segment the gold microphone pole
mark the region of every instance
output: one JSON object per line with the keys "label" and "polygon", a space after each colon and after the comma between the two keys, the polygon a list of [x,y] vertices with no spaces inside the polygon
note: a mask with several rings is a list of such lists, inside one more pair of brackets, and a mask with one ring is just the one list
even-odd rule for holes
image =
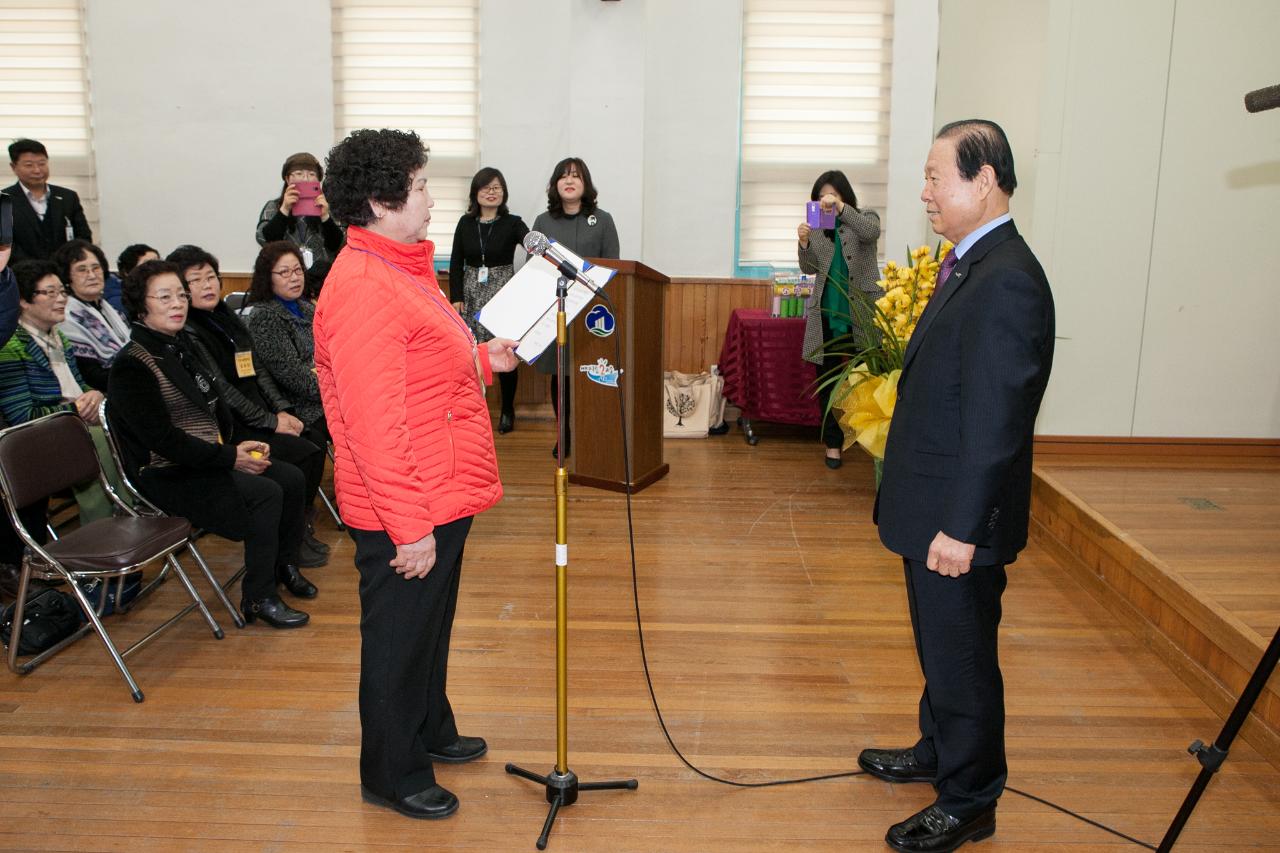
{"label": "gold microphone pole", "polygon": [[568,765],[567,636],[567,570],[568,566],[567,511],[568,478],[565,463],[567,421],[563,414],[567,407],[568,381],[567,363],[568,351],[565,304],[570,278],[561,273],[557,283],[556,379],[559,404],[557,415],[557,466],[554,483],[555,491],[556,669],[556,764],[552,771],[544,776],[509,763],[505,766],[507,772],[544,785],[549,811],[536,845],[539,850],[546,850],[550,832],[560,808],[574,804],[581,790],[637,789],[638,783],[636,779],[601,782],[581,782]]}

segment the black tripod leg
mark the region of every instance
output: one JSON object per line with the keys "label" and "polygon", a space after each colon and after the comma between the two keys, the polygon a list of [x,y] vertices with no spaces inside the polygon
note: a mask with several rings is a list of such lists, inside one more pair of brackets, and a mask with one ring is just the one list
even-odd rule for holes
{"label": "black tripod leg", "polygon": [[547,785],[549,781],[547,777],[527,770],[519,767],[513,764],[508,763],[505,768],[508,773],[512,774],[543,785]]}
{"label": "black tripod leg", "polygon": [[634,790],[638,788],[638,782],[634,779],[629,780],[622,780],[599,782],[579,782],[579,790],[622,790],[620,789]]}
{"label": "black tripod leg", "polygon": [[1275,669],[1280,658],[1280,627],[1276,633],[1255,670],[1213,745],[1206,748],[1198,739],[1189,749],[1203,767],[1168,830],[1158,849],[1158,853],[1169,853],[1212,777],[1223,763],[1234,740]]}
{"label": "black tripod leg", "polygon": [[547,846],[550,833],[559,810],[563,799],[560,795],[551,800],[548,814],[541,833],[536,843],[537,849],[541,850],[545,850]]}

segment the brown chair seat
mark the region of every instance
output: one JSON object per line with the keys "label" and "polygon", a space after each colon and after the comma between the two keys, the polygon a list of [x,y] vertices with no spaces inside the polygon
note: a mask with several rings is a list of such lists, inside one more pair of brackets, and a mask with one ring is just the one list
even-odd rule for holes
{"label": "brown chair seat", "polygon": [[61,538],[46,545],[45,550],[67,569],[82,573],[101,572],[105,574],[127,570],[149,561],[168,549],[184,544],[191,531],[191,525],[186,519],[178,517],[126,517],[120,518],[100,519],[66,534]]}

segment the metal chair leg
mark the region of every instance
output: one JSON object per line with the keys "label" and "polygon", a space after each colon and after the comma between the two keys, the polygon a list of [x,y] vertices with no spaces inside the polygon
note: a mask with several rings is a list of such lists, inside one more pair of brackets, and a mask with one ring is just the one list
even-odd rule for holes
{"label": "metal chair leg", "polygon": [[100,639],[128,686],[135,702],[140,703],[144,700],[144,695],[131,674],[122,656],[109,636],[96,610],[90,603],[78,583],[73,581],[69,583],[72,592],[80,604],[83,611],[88,618],[94,632]]}
{"label": "metal chair leg", "polygon": [[233,576],[232,580],[225,585],[219,583],[213,574],[205,560],[192,541],[188,546],[189,550],[207,581],[214,590],[215,594],[228,612],[237,628],[243,628],[245,624],[242,614],[232,603],[224,591],[239,577],[242,572]]}
{"label": "metal chair leg", "polygon": [[323,489],[322,487],[318,493],[326,508],[332,517],[338,530],[343,532],[347,529],[342,521],[335,507]]}

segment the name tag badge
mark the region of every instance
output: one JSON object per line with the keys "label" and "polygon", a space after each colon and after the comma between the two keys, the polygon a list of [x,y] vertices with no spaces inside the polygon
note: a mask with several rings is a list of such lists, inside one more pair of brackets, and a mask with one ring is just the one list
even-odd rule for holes
{"label": "name tag badge", "polygon": [[477,279],[478,283],[483,284],[487,283],[489,276],[489,268],[486,266],[482,266],[478,268]]}
{"label": "name tag badge", "polygon": [[65,226],[65,230],[66,240],[70,241],[75,239],[74,229],[70,221],[68,220]]}
{"label": "name tag badge", "polygon": [[256,373],[253,362],[252,351],[237,351],[235,355],[235,361],[237,374],[238,378],[243,379],[256,376]]}
{"label": "name tag badge", "polygon": [[314,254],[312,250],[308,248],[302,248],[301,253],[305,269],[309,269],[312,267],[314,260]]}

